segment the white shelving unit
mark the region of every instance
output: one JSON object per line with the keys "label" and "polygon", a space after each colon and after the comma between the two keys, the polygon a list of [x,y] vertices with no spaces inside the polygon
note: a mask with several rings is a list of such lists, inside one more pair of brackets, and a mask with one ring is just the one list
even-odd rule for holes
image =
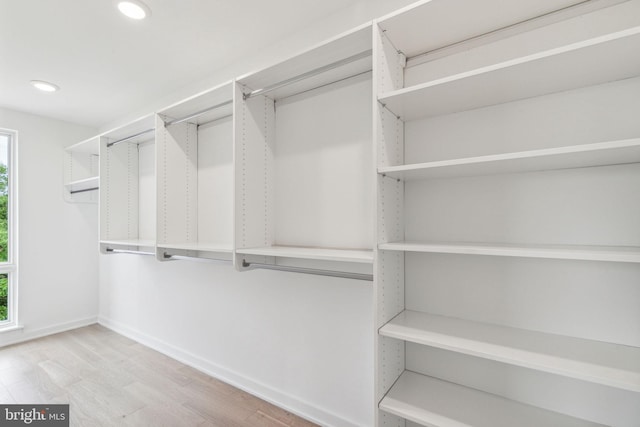
{"label": "white shelving unit", "polygon": [[162,110],[158,113],[161,121],[157,131],[157,177],[158,199],[157,213],[158,259],[165,260],[173,255],[224,260],[232,260],[234,223],[233,216],[233,84],[229,82]]}
{"label": "white shelving unit", "polygon": [[120,128],[105,133],[100,136],[100,244],[102,253],[133,252],[148,254],[155,254],[156,226],[156,198],[155,143],[156,114],[144,117]]}
{"label": "white shelving unit", "polygon": [[640,307],[623,301],[640,298],[640,200],[636,196],[640,183],[640,100],[640,61],[635,53],[640,47],[640,1],[527,1],[507,5],[496,1],[422,1],[379,20],[374,31],[377,165],[376,342],[377,426],[391,426],[634,425],[640,417],[640,330],[636,328]]}
{"label": "white shelving unit", "polygon": [[64,183],[64,188],[65,200],[72,202],[77,202],[98,203],[99,177],[99,137],[94,137],[65,148]]}
{"label": "white shelving unit", "polygon": [[371,274],[373,259],[373,206],[371,123],[371,25],[365,25],[275,65],[237,79],[235,96],[236,220],[236,266],[241,269],[248,264],[284,265]]}

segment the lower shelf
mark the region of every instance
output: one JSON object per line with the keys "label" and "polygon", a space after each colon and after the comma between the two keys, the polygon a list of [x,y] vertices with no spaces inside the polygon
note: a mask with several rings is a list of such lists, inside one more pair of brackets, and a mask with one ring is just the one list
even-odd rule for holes
{"label": "lower shelf", "polygon": [[129,240],[101,240],[100,242],[101,244],[117,246],[128,246],[149,247],[155,247],[156,242],[152,240],[138,239],[131,239]]}
{"label": "lower shelf", "polygon": [[99,187],[99,177],[96,176],[88,178],[67,183],[65,185],[70,193],[72,194],[89,191],[97,190]]}
{"label": "lower shelf", "polygon": [[353,250],[343,249],[321,248],[282,246],[265,247],[238,249],[235,251],[239,254],[266,256],[304,259],[330,261],[361,263],[369,264],[373,263],[373,251],[369,250]]}
{"label": "lower shelf", "polygon": [[414,252],[480,255],[537,258],[598,261],[640,263],[640,247],[630,246],[597,246],[575,245],[526,245],[491,243],[455,243],[433,242],[394,242],[379,244],[379,250]]}
{"label": "lower shelf", "polygon": [[380,335],[523,367],[578,379],[636,392],[640,392],[640,348],[539,332],[405,310],[380,329]]}
{"label": "lower shelf", "polygon": [[424,426],[433,427],[531,427],[551,426],[558,427],[595,427],[601,425],[503,398],[499,396],[429,377],[409,371],[405,371],[380,403],[379,409]]}
{"label": "lower shelf", "polygon": [[214,252],[225,253],[232,253],[233,249],[231,245],[218,244],[214,243],[196,242],[190,243],[166,243],[158,244],[158,248],[168,249],[172,249],[194,251]]}

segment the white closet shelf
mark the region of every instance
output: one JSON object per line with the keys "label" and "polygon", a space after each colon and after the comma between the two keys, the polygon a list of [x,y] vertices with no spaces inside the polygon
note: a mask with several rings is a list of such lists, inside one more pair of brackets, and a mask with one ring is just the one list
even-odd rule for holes
{"label": "white closet shelf", "polygon": [[95,155],[99,154],[100,139],[99,136],[91,138],[72,145],[65,148],[65,150],[69,152],[78,153],[83,153]]}
{"label": "white closet shelf", "polygon": [[455,243],[433,242],[419,242],[405,241],[379,244],[379,250],[414,252],[460,254],[518,257],[576,260],[621,262],[640,263],[640,247],[628,246],[598,246],[576,245],[524,245],[493,243]]}
{"label": "white closet shelf", "polygon": [[[238,77],[237,82],[245,87],[245,93],[269,88],[267,96],[273,99],[278,99],[325,85],[372,70],[372,61],[370,53],[372,48],[371,31],[371,24],[365,24],[350,31],[337,36],[288,59],[261,70]],[[329,64],[337,64],[365,53],[369,53],[356,61],[341,64],[336,67],[328,67]],[[290,82],[283,86],[279,85],[284,82]]]}
{"label": "white closet shelf", "polygon": [[154,240],[136,239],[122,240],[117,240],[111,239],[113,240],[101,240],[100,243],[102,244],[118,246],[127,246],[148,247],[153,247],[157,244]]}
{"label": "white closet shelf", "polygon": [[495,395],[408,371],[405,371],[378,405],[380,409],[424,426],[433,427],[538,427],[543,426],[566,427],[595,427],[601,425],[521,403]]}
{"label": "white closet shelf", "polygon": [[[541,0],[534,2],[506,2],[499,0],[484,0],[480,2],[473,0],[457,0],[439,1],[423,0],[410,5],[380,19],[379,24],[396,49],[402,51],[408,58],[480,36],[502,28],[509,27],[518,22],[522,22],[564,8],[583,3],[579,0]],[[499,14],[494,12],[500,10]]]}
{"label": "white closet shelf", "polygon": [[623,140],[518,152],[430,162],[408,165],[382,167],[378,169],[378,173],[389,177],[406,181],[436,178],[443,178],[540,171],[633,163],[640,162],[640,138]]}
{"label": "white closet shelf", "polygon": [[65,185],[70,192],[75,192],[84,191],[92,189],[99,187],[99,176],[95,176],[89,178],[78,180],[73,181],[66,184]]}
{"label": "white closet shelf", "polygon": [[539,332],[406,310],[384,325],[379,331],[380,335],[460,353],[600,384],[640,393],[640,348]]}
{"label": "white closet shelf", "polygon": [[404,121],[424,117],[446,114],[584,87],[629,78],[640,75],[640,55],[636,55],[640,48],[640,27],[635,27],[630,29],[587,40],[439,79],[379,95],[379,101]]}
{"label": "white closet shelf", "polygon": [[292,246],[273,246],[269,247],[265,247],[238,249],[235,251],[239,254],[267,256],[330,261],[364,263],[370,264],[373,263],[373,251],[369,250],[336,249],[328,248],[296,247]]}
{"label": "white closet shelf", "polygon": [[234,252],[233,251],[232,245],[227,245],[214,243],[200,242],[194,242],[190,243],[166,243],[158,244],[158,248],[169,249],[188,250],[208,252],[230,253]]}

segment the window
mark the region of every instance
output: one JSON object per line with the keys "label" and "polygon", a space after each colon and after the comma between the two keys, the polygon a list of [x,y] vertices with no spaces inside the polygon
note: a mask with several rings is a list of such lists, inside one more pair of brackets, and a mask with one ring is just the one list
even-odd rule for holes
{"label": "window", "polygon": [[16,304],[16,260],[15,247],[16,231],[14,211],[15,199],[15,176],[14,159],[16,132],[0,129],[0,329],[16,325],[17,321]]}

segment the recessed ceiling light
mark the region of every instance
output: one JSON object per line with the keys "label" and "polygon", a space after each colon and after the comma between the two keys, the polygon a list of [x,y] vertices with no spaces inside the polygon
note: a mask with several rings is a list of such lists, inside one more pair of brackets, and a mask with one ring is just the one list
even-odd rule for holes
{"label": "recessed ceiling light", "polygon": [[36,88],[42,91],[47,92],[55,92],[61,89],[56,85],[45,81],[37,80],[31,80],[31,84]]}
{"label": "recessed ceiling light", "polygon": [[138,20],[144,19],[146,17],[151,15],[151,11],[149,7],[140,1],[138,0],[128,0],[126,1],[118,1],[117,6],[121,13],[130,18]]}

